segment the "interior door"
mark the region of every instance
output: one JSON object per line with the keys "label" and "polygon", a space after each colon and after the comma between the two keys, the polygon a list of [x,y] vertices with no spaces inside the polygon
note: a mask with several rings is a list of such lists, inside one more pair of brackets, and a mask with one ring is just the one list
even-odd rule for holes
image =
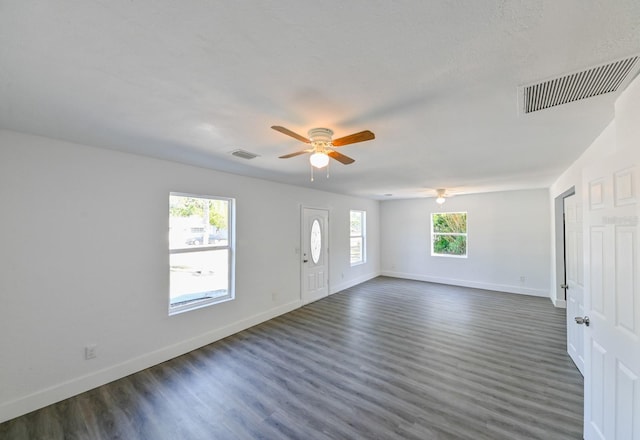
{"label": "interior door", "polygon": [[567,351],[581,373],[584,375],[584,330],[577,326],[574,317],[579,316],[584,316],[584,276],[582,204],[578,200],[578,196],[572,195],[564,199],[565,229],[565,246],[567,321]]}
{"label": "interior door", "polygon": [[328,223],[329,213],[325,210],[309,208],[303,208],[302,223],[302,292],[301,297],[304,304],[308,303],[322,298],[328,296],[328,264],[329,260],[328,251]]}
{"label": "interior door", "polygon": [[640,261],[638,253],[640,177],[639,173],[640,147],[624,155],[620,153],[583,172],[585,258],[588,270],[585,280],[585,297],[584,306],[589,318],[589,326],[583,325],[585,344],[585,404],[584,431],[586,440],[601,439],[640,439],[640,296],[639,289]]}

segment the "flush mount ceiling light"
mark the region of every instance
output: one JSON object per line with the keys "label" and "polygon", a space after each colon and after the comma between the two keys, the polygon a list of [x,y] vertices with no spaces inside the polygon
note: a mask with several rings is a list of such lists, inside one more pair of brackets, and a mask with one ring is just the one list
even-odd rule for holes
{"label": "flush mount ceiling light", "polygon": [[437,203],[441,205],[446,202],[445,194],[446,190],[444,189],[437,189],[436,191],[437,195],[436,202]]}

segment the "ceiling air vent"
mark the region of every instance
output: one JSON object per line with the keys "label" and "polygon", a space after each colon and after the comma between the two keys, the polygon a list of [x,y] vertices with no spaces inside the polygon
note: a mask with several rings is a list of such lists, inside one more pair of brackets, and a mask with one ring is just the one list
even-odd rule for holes
{"label": "ceiling air vent", "polygon": [[637,63],[639,56],[636,56],[595,67],[582,71],[523,87],[524,97],[524,113],[529,113],[607,93],[616,91],[627,77]]}
{"label": "ceiling air vent", "polygon": [[231,154],[237,157],[249,160],[258,157],[258,155],[241,149],[239,149],[232,151]]}

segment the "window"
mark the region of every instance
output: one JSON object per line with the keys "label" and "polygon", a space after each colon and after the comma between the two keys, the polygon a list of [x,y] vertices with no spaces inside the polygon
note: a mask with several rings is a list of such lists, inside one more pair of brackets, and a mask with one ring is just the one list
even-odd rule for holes
{"label": "window", "polygon": [[169,315],[232,299],[234,295],[233,276],[234,270],[234,245],[233,241],[234,213],[234,199],[171,193],[169,203],[169,249],[170,271]]}
{"label": "window", "polygon": [[451,213],[432,213],[431,218],[431,243],[432,241],[431,256],[467,257],[467,212],[453,212]]}
{"label": "window", "polygon": [[366,212],[364,211],[350,210],[350,261],[352,266],[366,262],[366,242],[365,238],[366,224]]}

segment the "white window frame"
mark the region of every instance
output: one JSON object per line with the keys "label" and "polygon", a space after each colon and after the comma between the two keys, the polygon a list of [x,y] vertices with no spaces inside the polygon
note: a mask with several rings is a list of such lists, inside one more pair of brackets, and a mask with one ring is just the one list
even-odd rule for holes
{"label": "white window frame", "polygon": [[[468,212],[464,211],[456,211],[454,212],[432,212],[430,218],[430,244],[431,256],[437,257],[458,258],[468,258],[469,250],[469,243],[468,234],[469,230],[468,219]],[[434,223],[433,221],[434,215],[441,215],[443,214],[464,214],[466,217],[466,232],[462,233],[452,233],[434,232]],[[434,242],[435,236],[465,236],[465,254],[463,255],[436,253],[434,250]]]}
{"label": "white window frame", "polygon": [[[366,263],[366,211],[362,210],[350,210],[349,215],[350,247],[350,251],[352,246],[350,241],[355,238],[360,238],[362,243],[361,248],[361,256],[360,260],[355,261],[351,261],[351,250],[349,254],[350,256],[350,266],[355,266],[360,265]],[[360,224],[361,222],[360,234],[354,234],[351,230],[351,218],[354,213],[360,213]]]}
{"label": "white window frame", "polygon": [[227,224],[227,245],[216,244],[206,245],[200,245],[196,247],[172,248],[169,244],[169,257],[174,254],[196,253],[201,252],[221,250],[227,250],[228,263],[227,278],[228,284],[227,294],[209,298],[198,299],[179,305],[172,305],[170,293],[168,296],[168,305],[169,315],[173,315],[229,301],[235,299],[235,199],[226,197],[215,196],[176,192],[170,192],[170,196],[186,197],[211,200],[220,200],[228,203]]}

